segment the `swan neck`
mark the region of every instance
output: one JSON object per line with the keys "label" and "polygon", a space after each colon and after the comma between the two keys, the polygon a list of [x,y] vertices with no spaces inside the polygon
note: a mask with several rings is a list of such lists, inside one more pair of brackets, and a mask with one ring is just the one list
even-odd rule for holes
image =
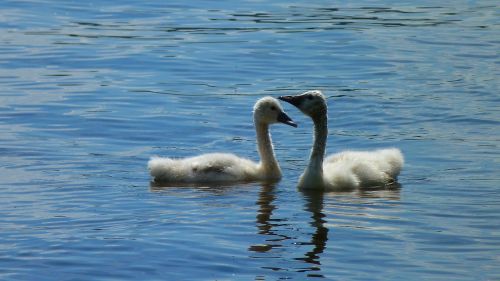
{"label": "swan neck", "polygon": [[309,167],[319,170],[322,169],[323,161],[325,153],[326,144],[328,132],[327,122],[327,118],[326,114],[317,116],[313,117],[314,127],[314,137],[313,146],[310,157]]}
{"label": "swan neck", "polygon": [[281,176],[279,165],[275,157],[271,138],[268,124],[256,122],[255,124],[256,130],[258,151],[261,160],[260,165],[263,172],[269,177],[277,177]]}

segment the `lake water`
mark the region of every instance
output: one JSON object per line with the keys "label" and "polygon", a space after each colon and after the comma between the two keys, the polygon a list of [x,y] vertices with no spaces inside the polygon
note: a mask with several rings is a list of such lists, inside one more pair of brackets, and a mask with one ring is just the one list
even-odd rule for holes
{"label": "lake water", "polygon": [[[497,1],[358,1],[354,3],[315,1],[189,1],[6,1],[1,2],[0,22],[0,280],[470,280],[500,280],[500,85],[500,6]],[[307,162],[311,141],[312,122],[290,105],[283,104],[288,113],[300,127],[272,126],[273,139],[284,177],[277,185],[237,184],[228,186],[163,188],[151,185],[146,163],[152,155],[183,157],[224,150],[257,160],[251,108],[258,97],[297,94],[310,89],[321,89],[328,97],[330,129],[327,152],[395,146],[402,149],[407,161],[396,188],[335,193],[305,193],[296,189],[297,180]]]}

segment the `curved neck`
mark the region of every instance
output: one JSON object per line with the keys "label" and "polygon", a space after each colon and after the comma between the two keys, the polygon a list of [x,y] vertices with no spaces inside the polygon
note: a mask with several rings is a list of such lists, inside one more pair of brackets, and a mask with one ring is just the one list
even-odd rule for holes
{"label": "curved neck", "polygon": [[324,184],[323,179],[323,161],[325,153],[326,142],[328,133],[327,122],[327,116],[326,111],[317,112],[314,116],[311,117],[314,123],[314,140],[312,150],[310,156],[309,163],[307,167],[301,177],[299,183],[299,187],[312,189],[323,188]]}
{"label": "curved neck", "polygon": [[269,125],[255,121],[255,126],[256,130],[258,151],[260,156],[260,168],[264,174],[264,177],[271,178],[276,177],[280,177],[281,173],[278,162],[275,157],[271,137],[269,131]]}
{"label": "curved neck", "polygon": [[314,139],[313,146],[310,157],[309,166],[310,168],[314,168],[318,170],[322,169],[323,161],[325,153],[326,144],[328,132],[327,121],[327,113],[319,113],[312,117],[314,124]]}

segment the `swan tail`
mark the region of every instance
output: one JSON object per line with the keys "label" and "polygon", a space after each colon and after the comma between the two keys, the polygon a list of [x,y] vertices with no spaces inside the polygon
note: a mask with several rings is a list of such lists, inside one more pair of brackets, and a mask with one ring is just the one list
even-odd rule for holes
{"label": "swan tail", "polygon": [[396,180],[398,176],[401,171],[404,164],[404,158],[402,153],[399,149],[395,148],[390,148],[386,149],[378,150],[387,165],[384,169],[384,171],[390,178],[390,180]]}
{"label": "swan tail", "polygon": [[185,173],[181,167],[181,163],[177,160],[169,158],[152,157],[148,163],[148,168],[152,177],[157,181],[169,181],[173,182],[186,177]]}

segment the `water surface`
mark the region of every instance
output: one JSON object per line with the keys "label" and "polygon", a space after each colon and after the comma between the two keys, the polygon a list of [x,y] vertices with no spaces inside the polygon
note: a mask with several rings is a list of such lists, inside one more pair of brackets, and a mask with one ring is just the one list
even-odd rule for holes
{"label": "water surface", "polygon": [[[0,279],[5,280],[390,280],[500,280],[500,261],[499,92],[499,5],[494,1],[397,1],[342,3],[271,1],[216,2],[105,1],[101,3],[60,1],[4,1],[0,13],[0,254]],[[407,160],[397,187],[339,193],[301,192],[294,186],[307,161],[311,139],[311,122],[286,103],[284,107],[300,128],[276,125],[271,128],[275,147],[285,178],[274,186],[256,183],[206,187],[160,187],[151,185],[146,164],[151,155],[182,157],[227,150],[257,161],[251,111],[254,102],[262,96],[292,94],[318,88],[328,96],[329,122],[328,154],[347,149],[372,149],[389,146],[401,147]]]}

